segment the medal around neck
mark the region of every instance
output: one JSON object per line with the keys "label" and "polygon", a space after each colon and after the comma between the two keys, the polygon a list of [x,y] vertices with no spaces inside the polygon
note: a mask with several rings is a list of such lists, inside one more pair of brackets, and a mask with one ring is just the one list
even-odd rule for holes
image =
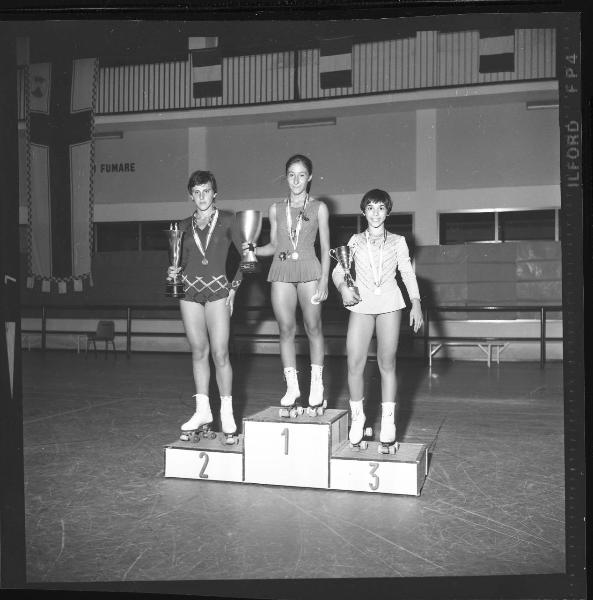
{"label": "medal around neck", "polygon": [[208,260],[206,256],[206,251],[211,239],[218,220],[219,213],[217,207],[211,215],[209,220],[207,237],[204,246],[197,232],[196,225],[196,220],[192,221],[192,229],[195,242],[197,247],[203,258],[201,262],[204,266],[208,265]]}
{"label": "medal around neck", "polygon": [[244,210],[236,213],[235,220],[235,227],[242,243],[248,243],[249,247],[243,250],[242,257],[240,264],[240,270],[246,274],[259,272],[261,269],[261,264],[257,259],[255,252],[255,246],[258,238],[261,232],[262,222],[262,216],[261,211],[255,210]]}
{"label": "medal around neck", "polygon": [[[183,230],[179,230],[177,223],[171,223],[169,230],[167,230],[169,245],[169,262],[172,267],[179,268],[181,262]],[[167,297],[180,298],[185,298],[182,279],[180,275],[177,273],[170,277],[167,277],[165,294]]]}
{"label": "medal around neck", "polygon": [[355,284],[350,272],[351,267],[354,256],[354,251],[351,246],[345,245],[329,250],[329,254],[341,267],[345,271],[344,280],[347,286],[352,289],[359,295],[359,291]]}
{"label": "medal around neck", "polygon": [[365,230],[365,236],[369,261],[371,268],[375,287],[374,292],[375,295],[381,295],[381,285],[383,269],[383,255],[386,238],[386,233],[383,234],[379,252],[379,263],[377,267],[375,265],[371,248],[372,240],[368,230]]}

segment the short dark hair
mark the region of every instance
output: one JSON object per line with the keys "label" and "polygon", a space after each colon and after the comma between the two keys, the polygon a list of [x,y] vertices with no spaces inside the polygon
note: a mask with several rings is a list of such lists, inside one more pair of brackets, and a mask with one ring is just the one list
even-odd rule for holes
{"label": "short dark hair", "polygon": [[385,205],[388,214],[391,212],[393,205],[390,195],[386,191],[379,189],[373,189],[364,194],[360,204],[360,208],[363,213],[367,206],[372,203],[381,203]]}
{"label": "short dark hair", "polygon": [[213,174],[210,171],[198,170],[193,172],[190,176],[187,186],[188,192],[191,194],[194,186],[203,184],[210,183],[212,187],[214,193],[217,193],[217,185],[216,180]]}
{"label": "short dark hair", "polygon": [[291,165],[295,163],[300,162],[305,166],[309,174],[312,175],[313,171],[313,165],[311,160],[307,156],[300,154],[296,154],[291,156],[286,163],[285,169],[285,173],[287,173]]}

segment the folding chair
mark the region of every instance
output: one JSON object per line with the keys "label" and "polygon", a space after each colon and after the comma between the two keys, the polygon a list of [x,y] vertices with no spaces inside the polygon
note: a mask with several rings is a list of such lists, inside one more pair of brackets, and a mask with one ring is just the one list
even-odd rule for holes
{"label": "folding chair", "polygon": [[114,322],[102,320],[98,322],[96,332],[87,334],[87,344],[86,348],[87,354],[91,343],[93,344],[95,355],[97,357],[97,352],[96,341],[104,341],[105,345],[105,356],[107,359],[108,349],[108,343],[111,342],[114,353],[116,354],[116,350],[114,342],[115,330]]}

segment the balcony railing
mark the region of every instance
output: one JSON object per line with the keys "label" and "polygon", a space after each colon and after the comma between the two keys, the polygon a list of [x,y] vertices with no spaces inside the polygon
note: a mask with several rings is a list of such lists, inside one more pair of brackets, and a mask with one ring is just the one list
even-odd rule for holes
{"label": "balcony railing", "polygon": [[[479,73],[480,38],[478,30],[455,32],[419,31],[414,37],[354,44],[352,50],[352,87],[321,89],[319,81],[319,48],[241,56],[224,57],[222,64],[222,97],[193,98],[190,60],[149,64],[100,67],[95,109],[97,115],[182,110],[215,107],[225,107],[303,101],[444,87],[465,86],[555,78],[556,37],[554,28],[515,29],[515,67],[513,72]],[[19,118],[25,119],[25,75],[20,71],[18,84],[19,94]]]}

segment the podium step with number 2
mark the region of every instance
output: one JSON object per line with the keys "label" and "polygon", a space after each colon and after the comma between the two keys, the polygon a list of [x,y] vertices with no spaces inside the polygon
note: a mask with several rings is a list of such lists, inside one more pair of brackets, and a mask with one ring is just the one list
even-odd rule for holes
{"label": "podium step with number 2", "polygon": [[279,407],[270,407],[243,419],[243,432],[237,445],[226,446],[220,433],[216,439],[196,442],[176,442],[165,447],[165,476],[215,481],[229,481],[273,485],[413,495],[419,495],[427,474],[428,458],[426,445],[401,443],[396,455],[379,454],[377,442],[370,442],[367,450],[350,450],[348,438],[348,414],[347,410],[327,409],[322,416],[310,417],[305,413],[293,418],[279,417]]}

